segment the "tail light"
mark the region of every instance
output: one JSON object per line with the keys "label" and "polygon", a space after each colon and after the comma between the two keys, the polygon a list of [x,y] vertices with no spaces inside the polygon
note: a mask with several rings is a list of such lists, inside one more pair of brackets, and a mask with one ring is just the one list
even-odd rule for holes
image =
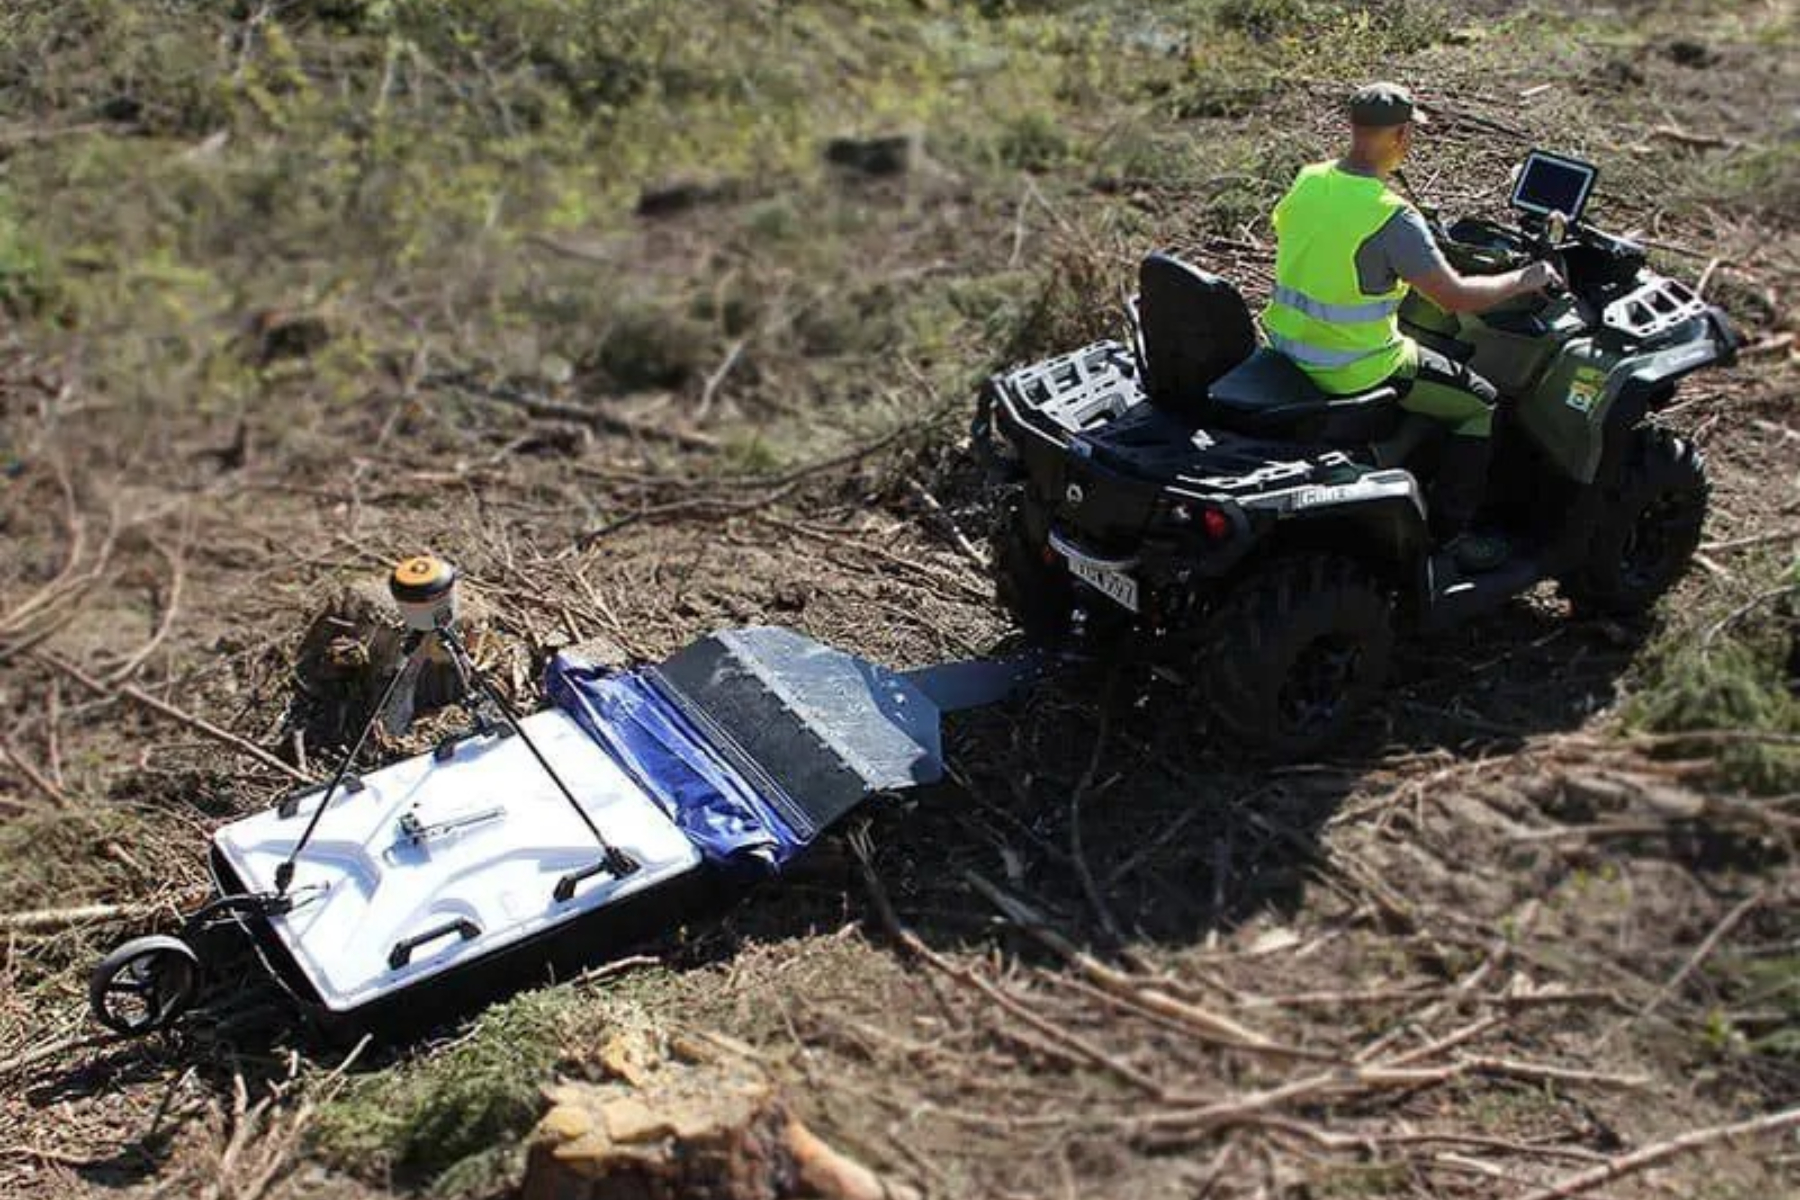
{"label": "tail light", "polygon": [[1231,517],[1223,509],[1209,505],[1178,502],[1170,509],[1170,516],[1179,525],[1197,525],[1203,536],[1209,541],[1222,542],[1230,539],[1235,531]]}

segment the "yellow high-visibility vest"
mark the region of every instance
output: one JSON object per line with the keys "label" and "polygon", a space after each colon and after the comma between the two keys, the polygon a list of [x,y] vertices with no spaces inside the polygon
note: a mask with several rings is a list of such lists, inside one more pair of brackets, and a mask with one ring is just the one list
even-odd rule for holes
{"label": "yellow high-visibility vest", "polygon": [[1402,280],[1382,295],[1368,295],[1361,290],[1356,263],[1358,248],[1407,205],[1378,178],[1353,174],[1328,161],[1303,168],[1272,216],[1278,236],[1275,290],[1261,321],[1272,345],[1303,369],[1323,391],[1342,395],[1371,388],[1407,364],[1415,350],[1399,330],[1398,309],[1409,287]]}

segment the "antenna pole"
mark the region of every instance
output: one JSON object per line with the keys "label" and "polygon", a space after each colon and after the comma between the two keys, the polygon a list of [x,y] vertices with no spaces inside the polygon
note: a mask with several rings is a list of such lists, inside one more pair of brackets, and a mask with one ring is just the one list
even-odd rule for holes
{"label": "antenna pole", "polygon": [[639,870],[639,865],[630,855],[609,842],[537,745],[526,732],[517,711],[491,684],[473,660],[452,627],[445,623],[437,629],[436,634],[455,659],[459,668],[484,698],[490,702],[529,751],[591,834],[601,850],[605,869],[618,879]]}

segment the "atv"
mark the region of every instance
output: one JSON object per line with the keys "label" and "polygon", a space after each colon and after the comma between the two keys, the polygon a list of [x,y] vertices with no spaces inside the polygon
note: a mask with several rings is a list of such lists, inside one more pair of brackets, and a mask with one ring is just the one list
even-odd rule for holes
{"label": "atv", "polygon": [[1690,372],[1734,361],[1739,338],[1724,314],[1682,283],[1649,270],[1642,247],[1580,221],[1598,171],[1579,161],[1534,150],[1518,173],[1509,224],[1468,217],[1448,226],[1428,217],[1446,257],[1464,274],[1510,271],[1536,258],[1550,261],[1568,285],[1552,294],[1519,299],[1479,315],[1453,316],[1412,291],[1399,311],[1404,333],[1484,374],[1502,395],[1482,526],[1504,533],[1513,553],[1498,570],[1466,575],[1432,532],[1430,501],[1444,425],[1401,409],[1390,384],[1347,396],[1326,395],[1281,354],[1262,346],[1244,299],[1229,283],[1164,253],[1146,258],[1129,312],[1129,343],[1106,340],[992,377],[980,391],[973,441],[1011,482],[992,548],[999,601],[1032,641],[1067,644],[1125,637],[1196,681],[1213,721],[1244,751],[1277,758],[1303,757],[1339,737],[1383,688],[1397,635],[1430,633],[1463,622],[1551,579],[1579,613],[1627,615],[1645,612],[1684,572],[1699,543],[1709,495],[1703,459],[1693,444],[1653,422]]}

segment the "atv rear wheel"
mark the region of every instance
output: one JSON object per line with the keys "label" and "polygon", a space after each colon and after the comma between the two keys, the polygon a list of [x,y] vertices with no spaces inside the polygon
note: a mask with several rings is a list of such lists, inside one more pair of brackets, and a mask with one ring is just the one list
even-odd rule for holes
{"label": "atv rear wheel", "polygon": [[1389,670],[1394,640],[1392,595],[1373,574],[1351,560],[1327,554],[1278,558],[1256,569],[1236,586],[1208,623],[1203,639],[1200,667],[1206,702],[1215,725],[1253,753],[1284,759],[1304,757],[1339,737],[1380,691]]}
{"label": "atv rear wheel", "polygon": [[1692,443],[1654,427],[1639,430],[1618,484],[1609,496],[1590,546],[1588,562],[1558,583],[1561,591],[1581,614],[1627,616],[1646,612],[1686,570],[1699,545],[1709,496],[1704,457]]}
{"label": "atv rear wheel", "polygon": [[1046,546],[1031,537],[1025,521],[1022,499],[1015,497],[1003,507],[991,540],[997,602],[1032,644],[1051,644],[1069,635],[1074,604],[1073,583],[1061,560],[1045,561]]}

